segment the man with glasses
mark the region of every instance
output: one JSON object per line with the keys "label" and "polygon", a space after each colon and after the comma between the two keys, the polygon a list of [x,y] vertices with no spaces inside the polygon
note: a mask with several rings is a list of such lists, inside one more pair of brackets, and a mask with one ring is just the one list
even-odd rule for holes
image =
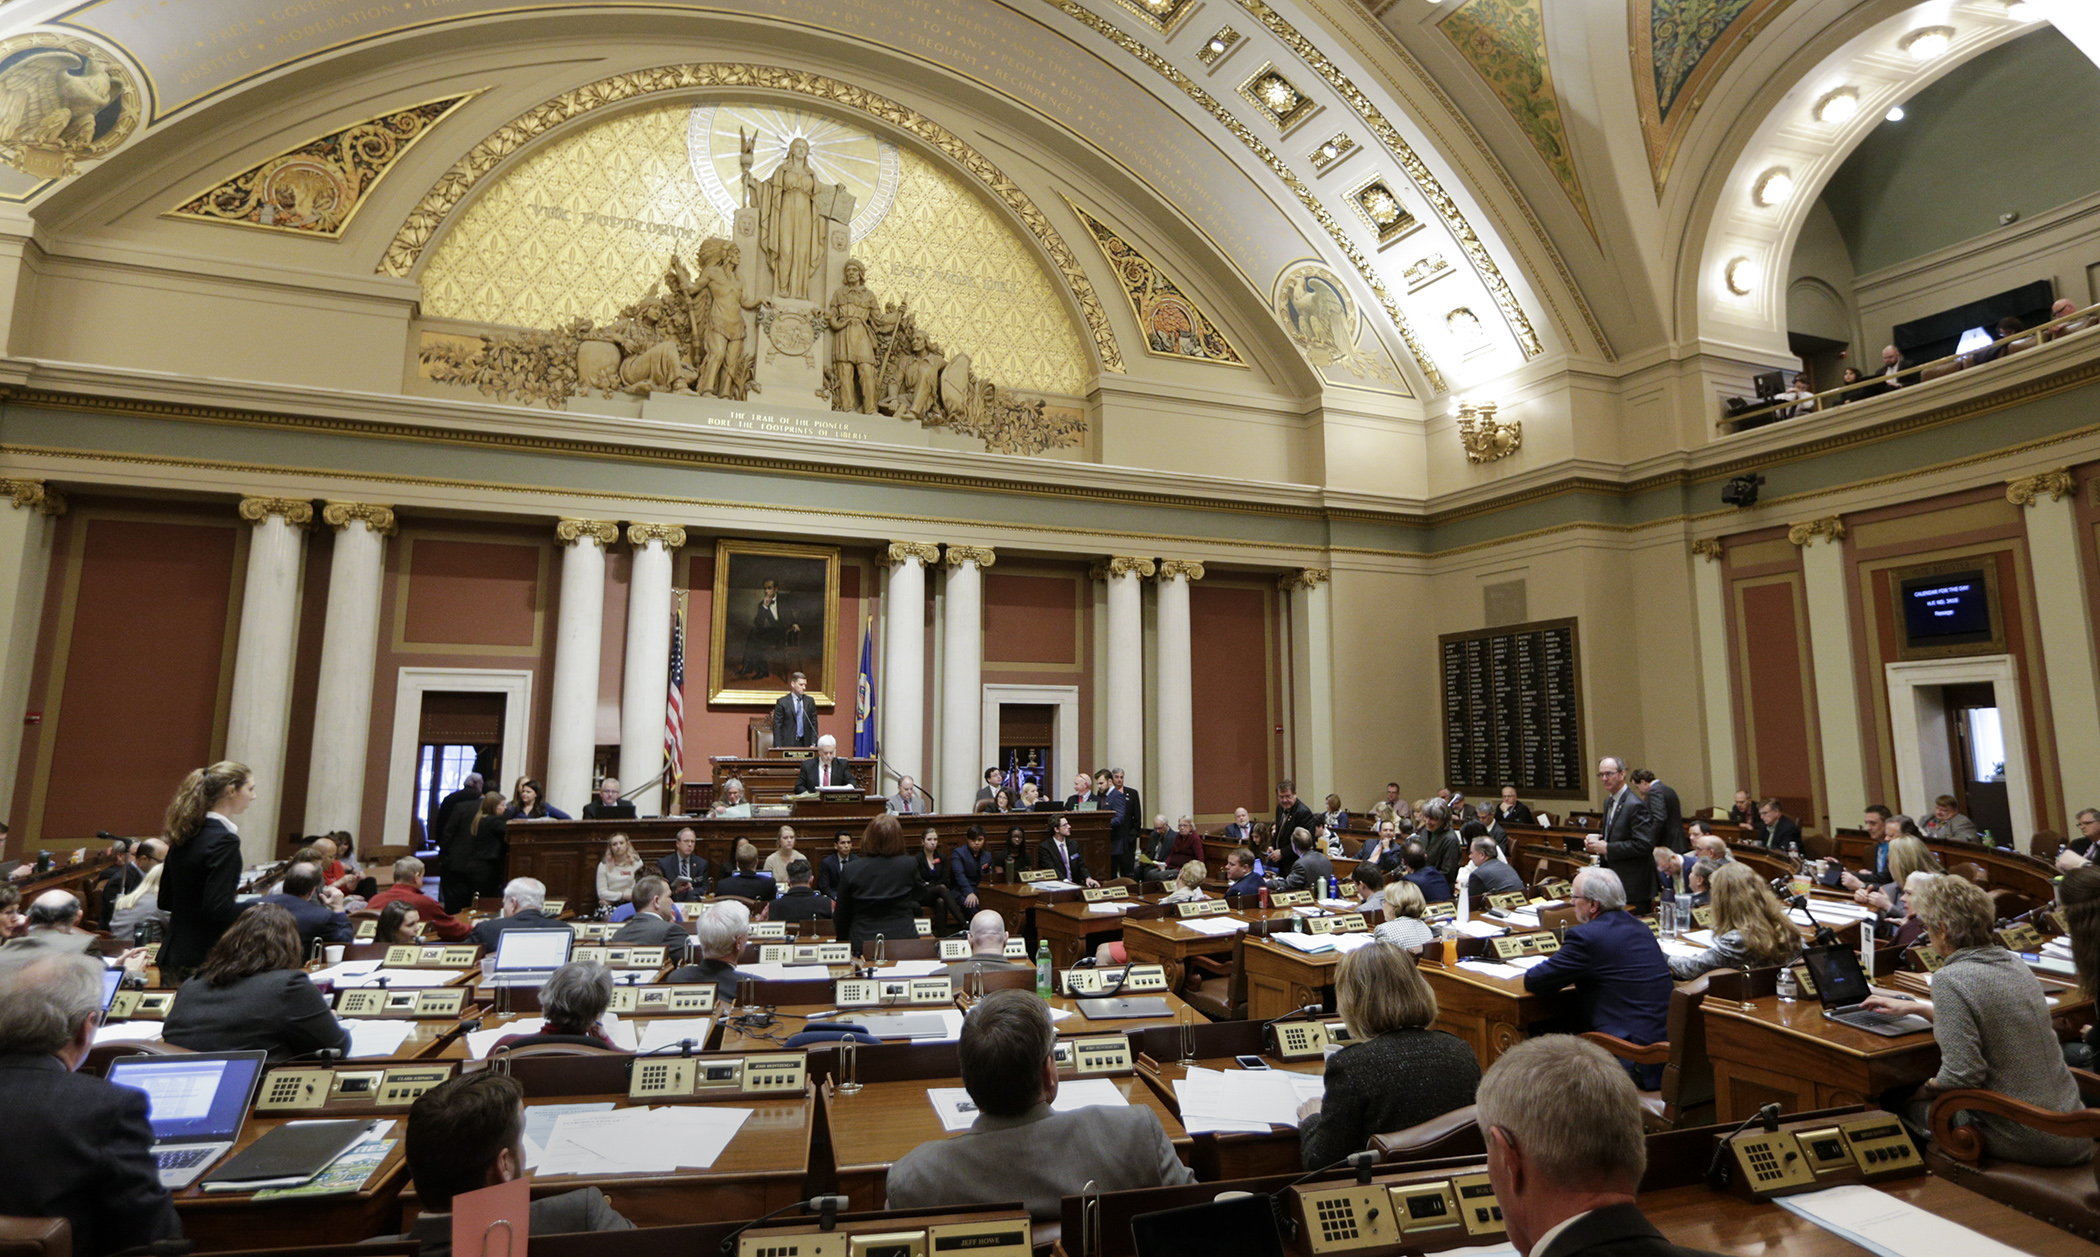
{"label": "man with glasses", "polygon": [[2056,857],[2056,866],[2059,871],[2065,872],[2093,861],[2100,852],[2095,850],[2096,845],[2100,845],[2100,809],[2087,808],[2078,813],[2077,820],[2080,836],[2071,840]]}
{"label": "man with glasses", "polygon": [[[1580,1010],[1573,1024],[1555,1024],[1551,1029],[1575,1033],[1602,1031],[1641,1046],[1666,1040],[1669,999],[1675,983],[1656,937],[1627,907],[1626,893],[1618,875],[1609,868],[1579,869],[1573,882],[1572,903],[1582,923],[1567,930],[1561,948],[1524,975],[1526,990],[1543,994],[1574,986]],[[1644,1090],[1659,1087],[1662,1066],[1628,1066]],[[1645,871],[1652,883],[1654,872],[1651,854]]]}
{"label": "man with glasses", "polygon": [[1602,836],[1592,835],[1585,840],[1586,851],[1602,857],[1604,866],[1615,872],[1624,889],[1624,900],[1638,913],[1646,913],[1657,891],[1653,858],[1659,820],[1630,785],[1622,760],[1608,755],[1599,760],[1597,775],[1607,797]]}

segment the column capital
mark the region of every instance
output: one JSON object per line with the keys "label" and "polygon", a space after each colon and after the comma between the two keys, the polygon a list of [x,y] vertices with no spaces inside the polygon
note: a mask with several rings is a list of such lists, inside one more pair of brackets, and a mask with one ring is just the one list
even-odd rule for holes
{"label": "column capital", "polygon": [[330,501],[323,507],[322,518],[325,523],[338,530],[346,529],[353,521],[363,521],[370,532],[380,536],[393,536],[397,531],[396,519],[391,506],[371,503]]}
{"label": "column capital", "polygon": [[2007,481],[2006,496],[2008,502],[2017,507],[2031,506],[2046,492],[2052,500],[2061,500],[2073,494],[2077,488],[2069,468],[2063,468]]}
{"label": "column capital", "polygon": [[996,552],[993,548],[951,543],[945,547],[945,564],[949,567],[959,567],[966,562],[974,562],[980,569],[992,566],[996,561]]}
{"label": "column capital", "polygon": [[609,547],[618,540],[620,533],[617,521],[570,518],[562,518],[558,522],[555,529],[558,540],[564,544],[572,544],[587,538],[597,541],[601,548]]}
{"label": "column capital", "polygon": [[1798,547],[1807,547],[1819,536],[1833,545],[1845,536],[1845,525],[1840,517],[1834,515],[1791,525],[1788,532],[1788,540]]}
{"label": "column capital", "polygon": [[626,533],[629,544],[638,549],[645,547],[650,541],[660,542],[666,550],[674,550],[684,546],[686,541],[686,533],[682,526],[651,523],[630,522],[627,526]]}
{"label": "column capital", "polygon": [[883,564],[887,567],[903,566],[913,559],[919,560],[922,565],[929,566],[941,560],[940,547],[930,543],[916,542],[890,542],[883,556]]}
{"label": "column capital", "polygon": [[1691,553],[1697,557],[1702,557],[1712,562],[1719,562],[1724,556],[1724,546],[1719,538],[1695,539],[1690,546]]}
{"label": "column capital", "polygon": [[1289,592],[1300,589],[1310,590],[1331,579],[1331,569],[1308,568],[1285,573],[1278,578],[1277,587],[1280,591]]}
{"label": "column capital", "polygon": [[1203,578],[1205,569],[1200,561],[1166,559],[1158,562],[1158,578],[1163,582],[1179,578],[1192,582]]}
{"label": "column capital", "polygon": [[1092,565],[1090,579],[1111,581],[1119,577],[1133,575],[1140,577],[1152,577],[1158,568],[1152,559],[1138,556],[1113,556]]}
{"label": "column capital", "polygon": [[0,481],[0,493],[5,495],[13,507],[20,509],[33,509],[47,516],[63,515],[68,508],[64,495],[41,481],[6,479]]}
{"label": "column capital", "polygon": [[238,511],[241,518],[255,524],[261,524],[273,515],[282,517],[289,526],[304,527],[311,524],[314,512],[310,500],[260,496],[244,496],[239,504]]}

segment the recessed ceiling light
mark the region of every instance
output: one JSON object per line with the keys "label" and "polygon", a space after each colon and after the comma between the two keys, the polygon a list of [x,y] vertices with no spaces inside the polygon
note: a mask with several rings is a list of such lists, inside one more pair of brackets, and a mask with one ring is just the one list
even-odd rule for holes
{"label": "recessed ceiling light", "polygon": [[1928,61],[1939,57],[1948,50],[1956,33],[1954,28],[1942,25],[1925,27],[1912,32],[1899,41],[1899,47],[1917,61]]}
{"label": "recessed ceiling light", "polygon": [[1222,53],[1225,49],[1226,45],[1222,40],[1214,39],[1207,45],[1212,53]]}
{"label": "recessed ceiling light", "polygon": [[1786,201],[1794,190],[1794,182],[1789,172],[1781,167],[1766,172],[1760,177],[1753,190],[1753,197],[1757,204],[1764,207],[1776,206]]}
{"label": "recessed ceiling light", "polygon": [[1754,290],[1755,282],[1754,269],[1749,258],[1738,256],[1727,263],[1724,275],[1725,281],[1730,291],[1739,296],[1748,295]]}
{"label": "recessed ceiling light", "polygon": [[1814,116],[1818,121],[1828,124],[1837,125],[1848,121],[1856,115],[1859,107],[1859,94],[1857,89],[1849,86],[1834,90],[1820,99],[1814,109]]}
{"label": "recessed ceiling light", "polygon": [[1906,116],[1905,110],[1899,105],[1889,109],[1885,116],[1885,120],[1892,123],[1903,121]]}

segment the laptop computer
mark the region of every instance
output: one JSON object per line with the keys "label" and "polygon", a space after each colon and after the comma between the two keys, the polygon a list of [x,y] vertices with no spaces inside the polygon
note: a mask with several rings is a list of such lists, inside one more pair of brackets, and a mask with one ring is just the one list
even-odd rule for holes
{"label": "laptop computer", "polygon": [[1857,954],[1841,946],[1809,949],[1804,952],[1804,961],[1813,981],[1826,1018],[1884,1037],[1899,1037],[1908,1034],[1931,1031],[1933,1023],[1914,1015],[1896,1015],[1865,1009],[1860,1006],[1872,992]]}
{"label": "laptop computer", "polygon": [[498,938],[493,975],[485,985],[500,987],[540,986],[568,961],[576,934],[567,927],[548,929],[515,929],[503,931]]}
{"label": "laptop computer", "polygon": [[102,1009],[105,1013],[110,1009],[116,993],[121,987],[125,974],[123,968],[106,968],[102,976]]}
{"label": "laptop computer", "polygon": [[109,1082],[143,1091],[148,1098],[149,1120],[154,1136],[153,1149],[162,1185],[172,1191],[188,1187],[235,1145],[256,1091],[267,1055],[263,1050],[159,1056],[126,1056],[113,1061],[106,1076]]}

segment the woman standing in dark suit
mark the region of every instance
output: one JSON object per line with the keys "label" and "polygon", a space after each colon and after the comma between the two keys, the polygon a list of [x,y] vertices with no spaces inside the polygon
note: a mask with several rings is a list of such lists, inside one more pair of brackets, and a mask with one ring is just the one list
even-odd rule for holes
{"label": "woman standing in dark suit", "polygon": [[[477,895],[486,895],[492,882],[498,895],[503,885],[502,870],[506,847],[507,823],[502,815],[506,800],[500,791],[491,790],[484,793],[476,814],[467,825],[466,866],[459,871],[462,888],[472,888],[465,896],[468,903]],[[449,885],[453,872],[448,869],[443,885]]]}
{"label": "woman standing in dark suit", "polygon": [[164,835],[168,845],[159,894],[160,907],[170,914],[169,929],[158,960],[166,980],[179,981],[203,963],[213,945],[241,912],[236,897],[244,862],[234,818],[244,812],[257,796],[253,775],[245,764],[223,761],[189,773],[166,812]]}
{"label": "woman standing in dark suit", "polygon": [[901,825],[895,815],[884,813],[871,820],[853,859],[839,873],[835,915],[837,937],[852,942],[856,955],[865,954],[864,945],[879,935],[889,939],[917,939],[914,911],[921,885],[916,871],[917,857],[904,851]]}

